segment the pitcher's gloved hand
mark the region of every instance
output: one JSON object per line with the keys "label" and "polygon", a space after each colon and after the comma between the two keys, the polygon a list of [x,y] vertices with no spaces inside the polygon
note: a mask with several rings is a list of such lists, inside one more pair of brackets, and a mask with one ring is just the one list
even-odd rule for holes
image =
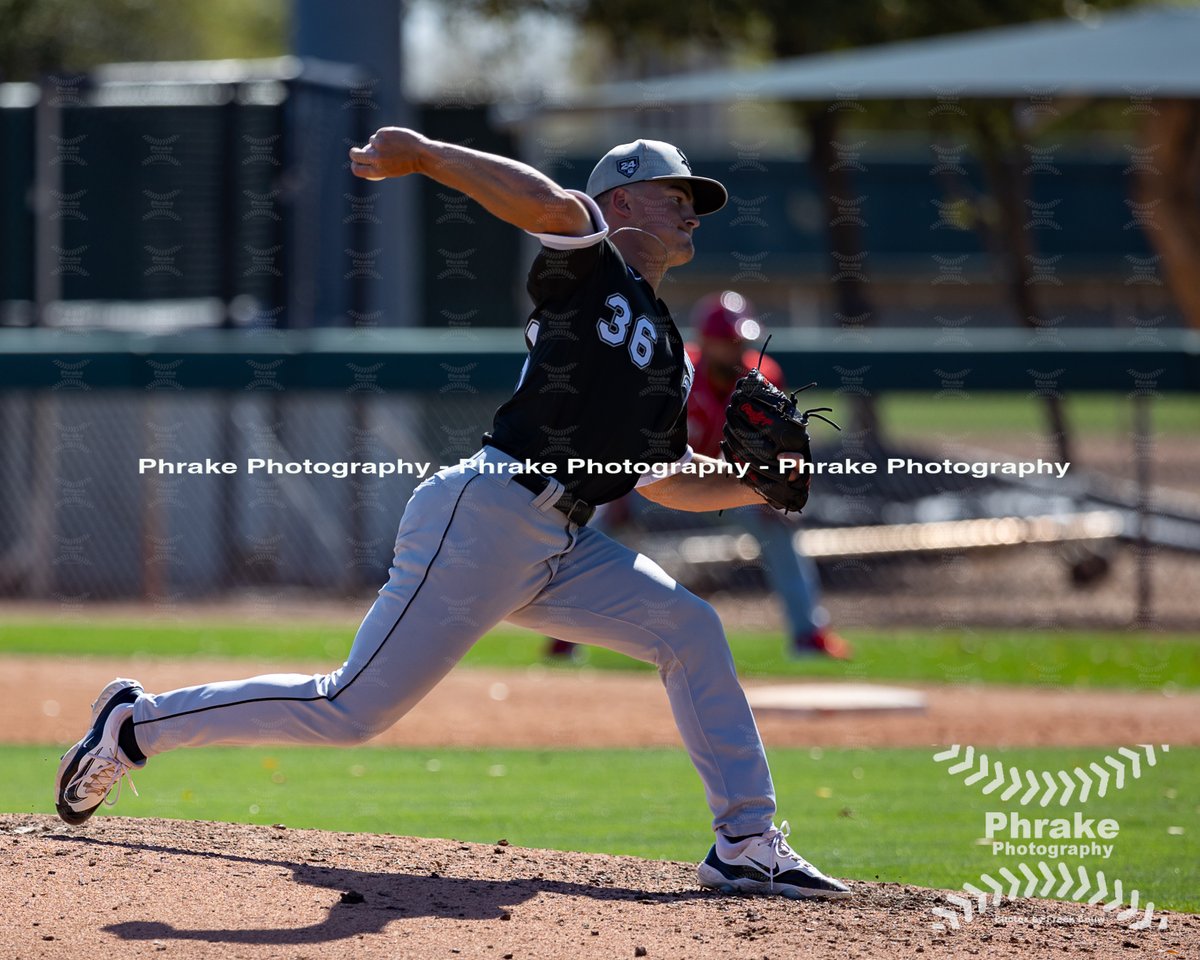
{"label": "pitcher's gloved hand", "polygon": [[[780,465],[780,457],[811,463],[810,441],[807,428],[809,418],[815,416],[839,429],[836,424],[820,414],[832,408],[822,407],[799,412],[794,400],[800,389],[789,396],[771,383],[755,368],[738,381],[727,408],[721,450],[730,463],[750,465],[742,481],[753,489],[769,504],[785,513],[802,511],[809,498],[812,475],[810,470]],[[808,384],[801,391],[816,385]]]}

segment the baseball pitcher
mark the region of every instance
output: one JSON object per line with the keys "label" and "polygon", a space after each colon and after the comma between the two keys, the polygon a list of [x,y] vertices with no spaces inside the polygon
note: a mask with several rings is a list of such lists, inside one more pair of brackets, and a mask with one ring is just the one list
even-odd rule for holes
{"label": "baseball pitcher", "polygon": [[[766,501],[788,507],[785,485],[794,479],[807,495],[807,476],[771,473],[771,443],[750,443],[745,422],[736,424],[738,460],[758,457],[742,483],[728,467],[705,475],[687,464],[709,461],[688,446],[686,404],[694,373],[676,324],[657,293],[668,270],[690,262],[700,218],[723,207],[728,193],[718,181],[695,175],[684,152],[662,141],[639,140],[614,147],[597,163],[583,192],[565,189],[522,162],[426,138],[411,129],[383,128],[350,154],[353,175],[372,180],[420,174],[472,197],[494,215],[534,236],[542,245],[529,270],[527,288],[533,307],[524,331],[528,353],[514,393],[499,409],[474,458],[432,476],[415,489],[401,518],[391,570],[341,666],[324,676],[276,674],[151,694],[127,678],[112,681],[93,704],[91,727],[63,757],[56,779],[57,813],[71,825],[86,821],[132,769],[169,750],[218,744],[353,744],[368,740],[397,721],[452,669],[479,637],[503,620],[566,639],[604,646],[657,665],[683,742],[703,782],[717,838],[698,870],[703,886],[797,897],[847,896],[847,886],[822,874],[788,846],[786,821],[777,826],[774,788],[758,730],[739,683],[721,623],[712,607],[671,580],[659,566],[587,525],[595,508],[635,489],[655,502],[681,510],[710,511]],[[771,403],[752,422],[785,438],[796,438],[794,412]],[[616,472],[568,469],[577,462],[654,464],[658,470]],[[572,392],[544,390],[563,369],[571,369]],[[470,598],[462,597],[465,562],[470,562]]]}

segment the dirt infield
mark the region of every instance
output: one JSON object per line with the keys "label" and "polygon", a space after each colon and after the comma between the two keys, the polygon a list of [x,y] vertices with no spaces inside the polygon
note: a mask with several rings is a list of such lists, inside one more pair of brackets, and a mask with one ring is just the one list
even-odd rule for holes
{"label": "dirt infield", "polygon": [[[992,746],[1110,746],[1115,743],[1164,742],[1181,745],[1200,745],[1200,695],[1120,691],[913,685],[927,693],[929,708],[925,715],[896,714],[796,717],[769,711],[757,716],[767,746],[923,746],[956,742]],[[656,675],[538,668],[514,670],[457,668],[408,715],[372,743],[408,747],[481,746],[543,748],[671,746],[680,744],[662,687]],[[86,723],[90,700],[113,676],[135,676],[151,691],[278,670],[280,665],[250,662],[79,660],[68,663],[52,658],[0,657],[0,741],[19,743],[73,743]]]}
{"label": "dirt infield", "polygon": [[[75,829],[47,816],[0,814],[0,958],[143,957],[430,958],[758,958],[1029,957],[1080,953],[1097,958],[1195,955],[1200,946],[1200,917],[1167,914],[1167,927],[1133,930],[1099,907],[1034,899],[1007,901],[954,930],[937,930],[933,908],[949,908],[948,892],[856,881],[851,901],[823,903],[723,896],[698,889],[694,865],[431,840],[219,824],[102,817]],[[765,711],[758,718],[767,746],[927,746],[936,744],[1108,746],[1133,742],[1200,743],[1200,695],[1137,692],[921,685],[930,703],[926,714],[794,717]],[[458,668],[411,713],[374,743],[399,746],[618,747],[679,745],[664,693],[656,675],[534,668],[514,670]],[[90,698],[114,675],[136,676],[151,690],[278,670],[278,663],[0,657],[0,740],[15,743],[71,743],[85,725]],[[327,664],[296,665],[317,673]]]}
{"label": "dirt infield", "polygon": [[0,904],[0,953],[5,959],[157,956],[184,958],[487,958],[491,960],[552,960],[592,958],[828,958],[967,957],[1022,958],[1083,953],[1098,960],[1136,956],[1188,956],[1200,940],[1200,917],[1167,915],[1167,929],[1132,930],[1099,907],[1039,900],[1011,900],[951,932],[934,931],[932,908],[946,905],[945,893],[894,884],[854,883],[852,899],[827,903],[724,896],[697,888],[693,865],[474,844],[208,823],[101,818],[81,828],[67,828],[49,817],[0,815]]}

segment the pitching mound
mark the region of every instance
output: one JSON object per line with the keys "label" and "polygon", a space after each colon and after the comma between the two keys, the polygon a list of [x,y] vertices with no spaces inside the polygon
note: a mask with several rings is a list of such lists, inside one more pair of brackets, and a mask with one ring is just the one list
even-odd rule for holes
{"label": "pitching mound", "polygon": [[950,932],[935,931],[932,908],[947,905],[944,892],[891,884],[852,883],[855,896],[847,901],[811,902],[725,896],[698,888],[691,864],[464,843],[223,824],[99,817],[82,828],[69,828],[50,817],[2,815],[0,824],[0,955],[26,958],[131,957],[164,952],[168,957],[409,958],[624,958],[863,958],[984,956],[1010,959],[1080,951],[1094,958],[1126,958],[1135,950],[1182,956],[1200,940],[1200,917],[1170,914],[1167,929],[1132,930],[1098,907],[1039,900],[1015,900]]}

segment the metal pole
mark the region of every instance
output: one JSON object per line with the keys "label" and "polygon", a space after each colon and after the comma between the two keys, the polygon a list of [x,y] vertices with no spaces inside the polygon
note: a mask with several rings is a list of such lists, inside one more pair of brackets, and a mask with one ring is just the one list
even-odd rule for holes
{"label": "metal pole", "polygon": [[[167,511],[163,496],[164,490],[160,477],[151,472],[141,478],[141,526],[139,560],[141,571],[142,601],[149,603],[165,601],[167,594],[168,571],[166,560],[155,559],[155,542],[164,542],[168,530]],[[154,427],[161,423],[153,392],[145,395],[145,407],[147,414],[144,424],[141,449],[146,450],[152,446],[155,438]]]}
{"label": "metal pole", "polygon": [[62,300],[62,283],[59,260],[62,241],[62,221],[57,215],[63,186],[62,113],[59,99],[43,84],[35,109],[34,253],[35,309],[33,323],[37,326],[46,326],[48,313]]}
{"label": "metal pole", "polygon": [[[220,188],[221,236],[223,240],[219,279],[223,330],[233,330],[236,325],[232,307],[239,293],[238,262],[242,196],[239,190],[239,169],[237,136],[239,127],[239,86],[231,84],[219,89],[224,99],[221,109],[221,134],[223,143]],[[220,483],[217,504],[218,571],[213,584],[216,591],[223,593],[236,587],[240,556],[237,526],[237,496],[239,485],[229,478]],[[236,414],[236,400],[232,390],[222,390],[211,394],[218,416],[218,441],[221,458],[227,462],[237,460],[237,432],[233,419]]]}
{"label": "metal pole", "polygon": [[[385,125],[416,126],[418,110],[404,98],[401,82],[402,28],[406,5],[393,0],[359,0],[354,7],[354,16],[346,16],[343,7],[324,0],[295,0],[292,6],[292,50],[298,56],[360,66],[365,78],[361,88],[347,97],[345,108],[365,112],[364,122],[369,130]],[[380,270],[383,279],[371,281],[370,289],[354,290],[353,297],[367,302],[353,308],[363,314],[382,310],[381,326],[417,325],[423,313],[418,293],[420,245],[408,241],[419,213],[419,186],[413,177],[374,186],[379,202],[373,209],[381,223],[364,225],[361,252],[378,250],[377,263],[387,267]],[[319,257],[345,263],[342,234],[330,230],[327,235],[307,238],[307,242],[319,244]],[[321,184],[319,189],[335,189],[338,196],[349,190],[352,179],[347,172],[336,186]],[[340,162],[346,148],[343,144],[323,144],[320,149],[337,150]]]}
{"label": "metal pole", "polygon": [[1150,514],[1151,498],[1151,462],[1153,450],[1151,411],[1152,397],[1144,392],[1139,392],[1133,398],[1133,433],[1137,491],[1136,562],[1136,607],[1134,626],[1141,628],[1151,627],[1154,619],[1152,585],[1152,558],[1149,527],[1151,520]]}
{"label": "metal pole", "polygon": [[[36,326],[46,326],[49,313],[61,301],[62,285],[59,261],[62,239],[61,221],[57,216],[62,184],[62,114],[59,100],[43,83],[35,110],[34,255],[35,308],[32,322]],[[56,500],[58,477],[56,443],[58,432],[58,400],[53,393],[44,389],[33,392],[33,448],[31,496],[29,508],[30,558],[29,590],[33,597],[48,598],[55,589],[56,577],[54,570],[55,536],[58,530]]]}

